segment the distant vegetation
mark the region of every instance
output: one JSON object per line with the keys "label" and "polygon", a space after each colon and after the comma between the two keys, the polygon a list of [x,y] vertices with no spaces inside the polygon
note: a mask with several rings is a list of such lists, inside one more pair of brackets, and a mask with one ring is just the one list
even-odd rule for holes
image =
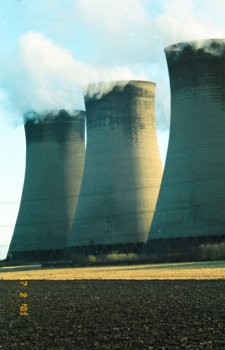
{"label": "distant vegetation", "polygon": [[84,266],[88,266],[93,265],[93,266],[114,265],[125,265],[141,263],[146,263],[150,261],[150,257],[148,256],[138,254],[130,253],[124,254],[126,253],[109,253],[111,254],[99,255],[90,255],[86,257],[82,256],[78,256],[73,258],[72,262],[72,266],[82,265]]}
{"label": "distant vegetation", "polygon": [[170,253],[164,253],[148,255],[143,253],[141,254],[112,252],[114,253],[104,254],[83,256],[78,254],[64,260],[47,261],[43,262],[38,261],[34,262],[24,261],[15,261],[11,262],[4,260],[0,261],[0,267],[21,265],[42,264],[43,267],[77,267],[100,266],[132,265],[162,263],[177,263],[182,262],[205,261],[225,260],[225,242],[219,242],[215,243],[209,243],[198,245],[196,245],[194,249],[186,252],[187,253],[180,253],[171,251]]}
{"label": "distant vegetation", "polygon": [[127,253],[109,253],[111,254],[94,255],[84,256],[80,255],[76,255],[72,258],[70,262],[68,261],[62,261],[46,262],[41,265],[44,267],[48,267],[53,266],[57,267],[62,266],[82,267],[83,266],[104,266],[125,265],[150,263],[151,259],[149,256],[141,254]]}
{"label": "distant vegetation", "polygon": [[212,243],[204,244],[199,247],[199,256],[201,260],[224,260],[225,258],[225,242],[220,242],[218,243]]}

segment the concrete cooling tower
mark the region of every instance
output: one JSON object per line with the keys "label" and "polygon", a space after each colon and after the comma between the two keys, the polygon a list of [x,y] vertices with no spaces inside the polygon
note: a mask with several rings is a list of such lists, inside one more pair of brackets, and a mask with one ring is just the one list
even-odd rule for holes
{"label": "concrete cooling tower", "polygon": [[179,253],[186,252],[189,248],[198,246],[203,243],[222,239],[225,235],[225,188],[224,184],[225,174],[225,40],[207,40],[203,42],[190,42],[173,45],[165,49],[170,78],[171,92],[171,123],[169,143],[164,173],[155,215],[151,228],[147,248],[149,252],[156,250],[163,252],[172,250]]}
{"label": "concrete cooling tower", "polygon": [[77,203],[83,171],[85,152],[84,136],[85,112],[77,111],[72,115],[61,109],[55,117],[51,113],[44,115],[36,115],[35,119],[26,121],[25,125],[26,143],[26,167],[24,184],[21,202],[16,224],[8,254],[8,259],[15,261],[25,260],[28,261],[36,261],[56,259],[61,258],[69,237],[72,223],[76,209]]}
{"label": "concrete cooling tower", "polygon": [[85,99],[87,122],[87,140],[86,159],[84,173],[76,216],[69,242],[71,252],[84,254],[93,253],[103,253],[115,251],[136,251],[142,248],[143,243],[146,242],[155,207],[162,175],[162,167],[156,138],[154,105],[155,83],[143,81],[118,81],[120,82],[101,83],[89,85]]}

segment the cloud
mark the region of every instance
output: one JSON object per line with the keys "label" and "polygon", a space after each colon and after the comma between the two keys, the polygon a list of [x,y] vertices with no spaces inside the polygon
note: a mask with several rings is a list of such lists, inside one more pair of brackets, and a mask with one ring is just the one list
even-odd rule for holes
{"label": "cloud", "polygon": [[74,59],[70,50],[57,46],[42,34],[34,32],[23,34],[19,41],[17,50],[13,57],[4,59],[4,72],[2,69],[0,83],[2,88],[7,95],[10,102],[16,112],[20,114],[19,120],[22,121],[22,117],[23,113],[30,111],[42,112],[46,110],[54,110],[63,108],[69,110],[84,108],[83,95],[82,88],[91,83],[100,81],[119,80],[141,79],[146,78],[144,75],[136,74],[126,67],[113,66],[109,67],[99,66],[90,64]]}
{"label": "cloud", "polygon": [[[156,116],[157,124],[161,129],[168,128],[170,116],[170,95],[168,74],[166,60],[164,53],[164,48],[179,42],[212,38],[222,38],[225,34],[223,15],[225,10],[225,0],[217,0],[216,6],[214,0],[185,0],[181,1],[173,0],[102,0],[71,0],[63,7],[62,16],[58,14],[55,25],[59,28],[64,28],[61,35],[57,31],[58,41],[49,39],[42,33],[34,32],[26,33],[20,39],[13,59],[6,58],[3,65],[4,69],[0,76],[2,88],[8,93],[9,99],[20,113],[33,109],[38,110],[64,107],[68,109],[83,108],[83,102],[81,87],[89,83],[100,81],[140,79],[147,79],[156,83]],[[58,13],[61,2],[49,0],[48,4],[54,13],[54,6]],[[63,48],[63,42],[67,43],[68,49]]]}
{"label": "cloud", "polygon": [[215,7],[214,0],[185,0],[181,1],[173,0],[87,0],[76,0],[74,10],[76,21],[80,22],[82,30],[85,31],[85,41],[87,46],[93,48],[90,52],[93,60],[109,66],[112,64],[123,64],[136,70],[141,69],[147,74],[149,80],[153,81],[157,84],[156,97],[157,126],[162,129],[169,127],[170,112],[169,108],[170,102],[169,81],[166,61],[164,53],[165,47],[172,45],[178,42],[197,40],[201,40],[209,38],[221,38],[225,36],[225,30],[223,16],[225,9],[225,0],[218,0]]}
{"label": "cloud", "polygon": [[154,40],[154,34],[150,28],[155,29],[151,25],[147,14],[140,0],[93,0],[77,0],[75,3],[75,9],[74,11],[76,18],[82,21],[84,30],[90,34],[90,39],[95,45],[95,52],[93,52],[94,59],[110,64],[113,62],[120,64],[131,62],[135,63],[140,62],[140,56],[145,56],[146,40]]}
{"label": "cloud", "polygon": [[[95,42],[94,36],[98,37],[98,42],[96,46],[100,60],[107,60],[108,63],[118,61],[118,62],[147,63],[152,62],[161,57],[164,47],[180,41],[195,40],[217,37],[222,38],[225,34],[224,23],[222,19],[222,15],[225,9],[225,0],[218,0],[216,6],[214,0],[185,0],[181,1],[173,0],[109,0],[77,0],[75,3],[75,10],[76,18],[82,19],[84,25],[88,34],[89,31],[91,40]],[[221,20],[218,22],[218,15]]]}

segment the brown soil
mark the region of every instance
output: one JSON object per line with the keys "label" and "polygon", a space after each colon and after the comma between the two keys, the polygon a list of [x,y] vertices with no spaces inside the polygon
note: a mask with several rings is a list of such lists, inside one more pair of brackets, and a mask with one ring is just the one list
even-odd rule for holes
{"label": "brown soil", "polygon": [[[22,287],[19,281],[0,281],[0,349],[7,350],[83,350],[108,349],[112,350],[189,349],[225,349],[225,282],[221,280],[207,281],[115,281],[81,280],[79,281],[28,281],[28,287]],[[19,293],[25,291],[29,292],[28,303],[29,307],[29,316],[19,316],[19,308],[22,303]]]}

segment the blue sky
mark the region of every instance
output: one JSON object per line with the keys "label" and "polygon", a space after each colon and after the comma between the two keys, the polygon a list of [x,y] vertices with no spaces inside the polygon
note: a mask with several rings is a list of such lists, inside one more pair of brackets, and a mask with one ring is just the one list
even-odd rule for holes
{"label": "blue sky", "polygon": [[225,0],[213,0],[45,0],[0,0],[0,138],[1,142],[0,155],[1,166],[0,177],[0,258],[4,258],[14,229],[22,189],[25,166],[25,142],[22,121],[23,113],[29,110],[43,111],[49,109],[66,108],[71,109],[83,107],[82,86],[95,81],[123,79],[146,79],[156,82],[156,119],[158,136],[162,160],[165,160],[169,131],[170,109],[170,97],[169,82],[165,57],[163,51],[166,46],[182,41],[225,37],[225,28],[224,24]]}

